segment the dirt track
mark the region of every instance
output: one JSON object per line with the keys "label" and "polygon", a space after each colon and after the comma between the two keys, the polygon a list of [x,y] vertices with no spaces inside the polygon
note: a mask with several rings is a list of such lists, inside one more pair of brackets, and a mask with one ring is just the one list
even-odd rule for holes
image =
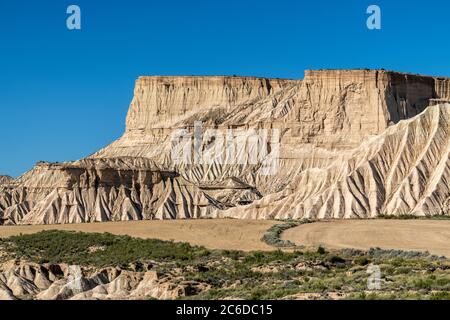
{"label": "dirt track", "polygon": [[273,221],[253,220],[208,219],[206,220],[189,220],[143,221],[115,222],[57,225],[10,226],[0,226],[0,237],[8,237],[13,235],[34,233],[44,230],[58,229],[59,230],[70,230],[88,232],[107,232],[121,235],[125,234],[136,237],[180,241],[203,246],[214,249],[242,250],[246,251],[257,250],[274,250],[274,248],[260,241],[265,231],[277,222]]}
{"label": "dirt track", "polygon": [[322,245],[328,248],[345,248],[368,249],[372,247],[378,247],[388,249],[399,249],[417,251],[428,251],[434,254],[450,257],[450,220],[444,220],[340,220],[338,221],[330,221],[307,224],[285,231],[282,236],[283,239],[290,240],[299,245],[312,246]]}

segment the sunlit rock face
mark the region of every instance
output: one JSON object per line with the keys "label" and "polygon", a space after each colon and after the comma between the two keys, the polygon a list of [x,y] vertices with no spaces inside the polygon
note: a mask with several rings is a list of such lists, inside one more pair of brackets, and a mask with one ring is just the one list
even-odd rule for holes
{"label": "sunlit rock face", "polygon": [[297,174],[281,192],[269,194],[245,207],[235,208],[219,213],[220,216],[247,218],[332,218],[360,218],[375,217],[380,214],[389,215],[435,215],[450,214],[450,157],[450,104],[429,107],[421,114],[411,119],[402,121],[386,130],[381,134],[364,140],[358,147],[347,152],[333,163],[323,167],[311,167]]}
{"label": "sunlit rock face", "polygon": [[208,290],[212,287],[205,283],[183,280],[169,272],[161,274],[151,269],[151,264],[144,265],[139,270],[122,269],[118,266],[101,268],[85,267],[77,265],[59,264],[39,264],[25,261],[11,260],[0,264],[0,300],[18,300],[22,299],[49,300],[145,300],[149,298],[164,300],[169,300],[196,294]]}
{"label": "sunlit rock face", "polygon": [[0,182],[0,217],[3,224],[34,224],[88,222],[94,221],[217,217],[254,218],[341,218],[374,217],[381,214],[402,214],[431,215],[449,213],[449,108],[450,90],[449,79],[396,73],[382,70],[319,70],[305,72],[304,80],[269,79],[248,77],[142,77],[137,80],[133,97],[126,120],[126,130],[121,138],[89,157],[79,161],[56,164],[41,163],[18,179],[2,178]]}
{"label": "sunlit rock face", "polygon": [[14,179],[9,176],[0,176],[0,185],[7,184],[13,181],[13,180]]}

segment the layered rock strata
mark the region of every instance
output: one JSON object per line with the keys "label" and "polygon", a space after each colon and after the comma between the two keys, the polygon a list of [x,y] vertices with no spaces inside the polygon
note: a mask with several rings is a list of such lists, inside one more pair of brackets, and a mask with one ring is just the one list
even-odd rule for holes
{"label": "layered rock strata", "polygon": [[126,131],[121,138],[86,159],[62,164],[39,164],[29,172],[13,181],[7,180],[0,184],[0,217],[3,224],[38,223],[63,223],[120,220],[217,217],[254,218],[341,218],[374,217],[380,214],[405,214],[426,215],[445,214],[449,205],[449,106],[450,92],[449,79],[397,73],[381,70],[320,70],[305,72],[305,80],[290,80],[243,77],[142,77],[137,80],[133,98],[126,120]]}

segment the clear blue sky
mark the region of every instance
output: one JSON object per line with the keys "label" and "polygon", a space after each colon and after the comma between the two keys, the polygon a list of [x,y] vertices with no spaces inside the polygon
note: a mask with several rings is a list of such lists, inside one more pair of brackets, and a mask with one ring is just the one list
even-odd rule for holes
{"label": "clear blue sky", "polygon": [[[338,1],[264,0],[201,0],[171,1],[137,0],[117,1],[75,0],[5,1],[0,2],[0,174],[18,175],[28,170],[39,160],[56,161],[74,160],[92,153],[120,136],[124,129],[125,116],[132,96],[135,79],[141,75],[246,75],[293,78],[302,78],[304,69],[327,68],[382,68],[434,75],[450,76],[450,1],[442,0],[415,1],[411,0],[344,0]],[[366,10],[369,4],[378,4],[382,10],[382,31],[369,31],[366,27]],[[82,31],[69,31],[66,27],[66,8],[71,4],[78,4],[82,11]]]}

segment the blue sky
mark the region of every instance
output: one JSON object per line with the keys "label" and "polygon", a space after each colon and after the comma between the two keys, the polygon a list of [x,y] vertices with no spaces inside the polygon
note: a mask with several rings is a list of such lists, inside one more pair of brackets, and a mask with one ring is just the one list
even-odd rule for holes
{"label": "blue sky", "polygon": [[[304,69],[329,68],[381,68],[434,75],[450,76],[450,19],[450,1],[378,0],[313,1],[287,0],[268,1],[244,0],[213,1],[209,0],[173,1],[134,0],[120,1],[77,0],[67,1],[56,0],[24,1],[0,1],[0,174],[18,175],[28,170],[39,160],[54,161],[75,160],[90,154],[119,137],[124,129],[125,117],[132,94],[135,79],[141,75],[244,75],[289,78],[302,78]],[[366,9],[371,4],[378,4],[382,10],[382,31],[371,31],[366,28]],[[69,31],[66,27],[66,9],[71,3],[80,6],[82,15],[82,31]]]}

